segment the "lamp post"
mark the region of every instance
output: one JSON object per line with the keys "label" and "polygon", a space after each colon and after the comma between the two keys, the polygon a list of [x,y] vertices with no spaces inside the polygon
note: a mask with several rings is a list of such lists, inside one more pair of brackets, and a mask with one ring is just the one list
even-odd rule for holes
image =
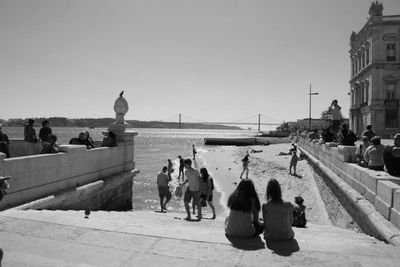
{"label": "lamp post", "polygon": [[310,84],[309,99],[309,130],[311,130],[311,96],[313,95],[317,95],[320,94],[316,92],[312,93],[311,90],[311,84]]}

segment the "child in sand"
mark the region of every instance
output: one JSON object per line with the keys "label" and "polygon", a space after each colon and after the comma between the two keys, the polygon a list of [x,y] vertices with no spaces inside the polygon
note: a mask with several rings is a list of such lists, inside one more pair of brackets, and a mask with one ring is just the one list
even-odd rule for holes
{"label": "child in sand", "polygon": [[293,226],[298,227],[305,227],[306,225],[307,219],[306,221],[305,212],[306,207],[307,206],[303,205],[304,199],[300,196],[296,196],[295,199],[295,203],[293,213],[294,222],[293,220]]}
{"label": "child in sand", "polygon": [[292,174],[292,167],[293,169],[293,175],[296,175],[296,170],[298,158],[297,153],[297,146],[294,144],[291,145],[294,146],[290,149],[289,153],[292,155],[289,168],[289,174]]}

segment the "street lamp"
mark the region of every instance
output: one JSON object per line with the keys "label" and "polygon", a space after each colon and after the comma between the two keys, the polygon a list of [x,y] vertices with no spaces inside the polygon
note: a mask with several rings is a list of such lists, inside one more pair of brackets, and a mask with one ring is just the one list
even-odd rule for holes
{"label": "street lamp", "polygon": [[311,90],[311,84],[310,84],[309,99],[309,130],[311,130],[311,96],[313,95],[317,95],[320,94],[316,92],[312,93]]}

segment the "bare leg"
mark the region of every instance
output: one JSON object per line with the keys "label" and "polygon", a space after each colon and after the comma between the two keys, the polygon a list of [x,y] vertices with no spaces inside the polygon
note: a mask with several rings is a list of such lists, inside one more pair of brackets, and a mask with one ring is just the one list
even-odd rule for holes
{"label": "bare leg", "polygon": [[184,204],[187,215],[186,219],[189,220],[191,219],[190,210],[189,203],[185,201],[184,200]]}
{"label": "bare leg", "polygon": [[202,219],[202,215],[201,204],[200,199],[197,204],[198,210],[198,220],[200,221]]}
{"label": "bare leg", "polygon": [[246,167],[246,179],[248,179],[248,175],[249,171],[248,167]]}
{"label": "bare leg", "polygon": [[214,206],[212,201],[208,201],[207,200],[208,204],[212,210],[213,214],[213,217],[211,218],[215,219],[216,217],[215,207]]}
{"label": "bare leg", "polygon": [[192,204],[192,209],[194,215],[195,213],[195,208],[196,204],[193,199]]}

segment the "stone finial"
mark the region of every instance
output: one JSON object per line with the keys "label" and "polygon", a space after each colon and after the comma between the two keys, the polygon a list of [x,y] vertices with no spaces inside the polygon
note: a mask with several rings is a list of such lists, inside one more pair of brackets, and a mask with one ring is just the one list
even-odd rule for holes
{"label": "stone finial", "polygon": [[372,2],[369,10],[369,14],[371,17],[374,16],[382,16],[383,14],[382,15],[383,8],[383,4],[377,1],[373,2]]}
{"label": "stone finial", "polygon": [[116,119],[118,123],[124,123],[124,117],[127,112],[128,112],[129,108],[127,100],[123,97],[124,90],[119,95],[114,104],[114,110],[116,113]]}
{"label": "stone finial", "polygon": [[117,140],[117,141],[121,141],[123,138],[122,136],[125,131],[126,127],[124,119],[125,114],[128,112],[129,108],[127,100],[123,97],[124,91],[121,91],[118,98],[115,101],[114,106],[114,110],[116,114],[116,120],[108,129],[108,131],[111,131],[115,133]]}

